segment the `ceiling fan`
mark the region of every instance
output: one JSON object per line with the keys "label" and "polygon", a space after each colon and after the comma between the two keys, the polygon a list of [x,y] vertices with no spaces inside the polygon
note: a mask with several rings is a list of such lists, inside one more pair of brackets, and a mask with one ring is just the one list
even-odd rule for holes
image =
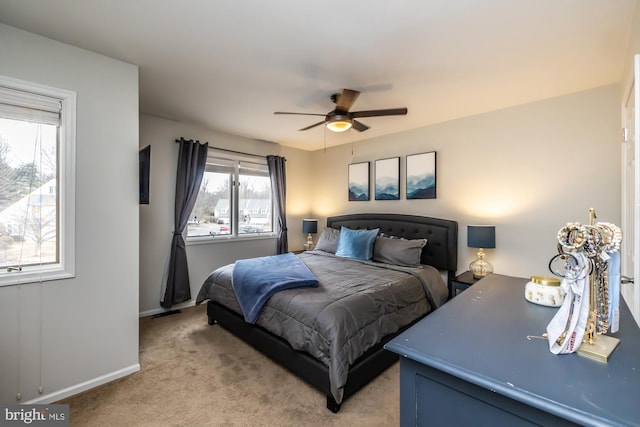
{"label": "ceiling fan", "polygon": [[337,132],[343,132],[353,127],[356,130],[362,132],[370,128],[355,118],[401,115],[406,115],[408,110],[404,108],[383,109],[377,110],[356,111],[352,112],[349,111],[359,95],[359,91],[347,89],[343,89],[341,93],[335,93],[330,96],[331,101],[336,104],[335,109],[326,114],[286,112],[273,112],[277,115],[299,115],[324,116],[324,120],[298,130],[304,131],[326,123],[327,129]]}

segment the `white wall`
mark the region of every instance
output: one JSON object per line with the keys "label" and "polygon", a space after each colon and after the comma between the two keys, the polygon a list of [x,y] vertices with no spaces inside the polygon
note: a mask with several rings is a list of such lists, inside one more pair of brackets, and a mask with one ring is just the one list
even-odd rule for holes
{"label": "white wall", "polygon": [[[637,4],[633,20],[631,37],[628,48],[624,70],[624,77],[623,81],[625,84],[621,86],[621,91],[627,91],[633,74],[633,56],[640,53],[640,3]],[[622,97],[626,95],[626,93],[622,93]]]}
{"label": "white wall", "polygon": [[[281,155],[287,158],[286,168],[287,176],[287,210],[290,250],[302,249],[301,219],[310,214],[310,203],[306,195],[309,184],[308,164],[311,153],[271,143],[210,130],[194,124],[178,122],[147,115],[140,114],[140,148],[151,144],[150,205],[140,205],[140,314],[147,315],[164,311],[160,306],[163,275],[170,247],[174,217],[175,184],[178,147],[174,141],[180,137],[209,142],[209,146],[260,155]],[[187,252],[192,300],[177,307],[193,304],[202,283],[214,269],[242,258],[272,255],[276,253],[276,238],[246,241],[224,241],[215,243],[187,245]]]}
{"label": "white wall", "polygon": [[[620,224],[620,115],[619,86],[613,85],[426,127],[402,133],[361,141],[352,145],[340,146],[313,153],[313,172],[312,211],[323,223],[326,216],[359,212],[391,212],[440,217],[459,221],[459,272],[465,271],[477,251],[466,247],[466,226],[470,224],[496,224],[496,249],[486,251],[488,260],[493,264],[496,273],[525,277],[549,274],[547,269],[548,259],[556,252],[556,232],[568,221],[588,222],[588,208],[595,207],[599,220]],[[401,156],[401,201],[348,202],[347,197],[347,169],[349,163],[372,161],[372,183],[375,159]],[[428,200],[405,200],[405,155],[437,151],[437,198]]]}
{"label": "white wall", "polygon": [[[0,402],[13,404],[19,391],[23,402],[51,402],[138,370],[138,172],[138,68],[134,66],[0,24],[0,74],[77,92],[76,175],[76,275],[75,279],[0,288]],[[42,394],[37,392],[40,385],[44,388]]]}

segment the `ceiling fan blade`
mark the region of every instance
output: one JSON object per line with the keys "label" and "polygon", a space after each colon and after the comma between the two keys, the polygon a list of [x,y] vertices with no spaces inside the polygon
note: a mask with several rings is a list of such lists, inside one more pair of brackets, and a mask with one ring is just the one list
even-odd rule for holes
{"label": "ceiling fan blade", "polygon": [[323,124],[325,123],[325,120],[319,122],[306,127],[301,129],[298,130],[300,131],[304,131]]}
{"label": "ceiling fan blade", "polygon": [[352,127],[356,130],[360,132],[366,131],[370,127],[356,120],[352,120]]}
{"label": "ceiling fan blade", "polygon": [[326,114],[312,113],[307,113],[289,112],[274,112],[275,115],[297,115],[316,116],[326,116]]}
{"label": "ceiling fan blade", "polygon": [[385,116],[400,115],[406,115],[408,111],[407,108],[396,108],[392,109],[370,110],[364,111],[360,111],[349,113],[352,118],[369,117]]}
{"label": "ceiling fan blade", "polygon": [[342,93],[337,97],[336,102],[336,110],[343,112],[348,112],[358,97],[361,92],[353,90],[347,89],[343,89]]}

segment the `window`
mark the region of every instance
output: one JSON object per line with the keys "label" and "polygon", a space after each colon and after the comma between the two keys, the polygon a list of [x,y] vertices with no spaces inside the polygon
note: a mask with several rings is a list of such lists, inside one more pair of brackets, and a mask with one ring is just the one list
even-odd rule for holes
{"label": "window", "polygon": [[271,184],[266,159],[209,148],[206,168],[197,200],[187,225],[187,239],[192,241],[215,238],[234,238],[265,235],[271,236],[273,232],[273,210]]}
{"label": "window", "polygon": [[75,269],[74,255],[75,169],[75,93],[0,76],[0,286],[73,277]]}

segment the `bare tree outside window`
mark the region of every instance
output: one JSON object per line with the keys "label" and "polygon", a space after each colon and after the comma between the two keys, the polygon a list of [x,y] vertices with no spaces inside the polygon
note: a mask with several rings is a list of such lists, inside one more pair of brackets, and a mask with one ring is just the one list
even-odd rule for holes
{"label": "bare tree outside window", "polygon": [[58,208],[57,187],[57,126],[4,118],[0,118],[0,267],[21,266],[39,264],[55,263],[59,260],[57,229]]}

